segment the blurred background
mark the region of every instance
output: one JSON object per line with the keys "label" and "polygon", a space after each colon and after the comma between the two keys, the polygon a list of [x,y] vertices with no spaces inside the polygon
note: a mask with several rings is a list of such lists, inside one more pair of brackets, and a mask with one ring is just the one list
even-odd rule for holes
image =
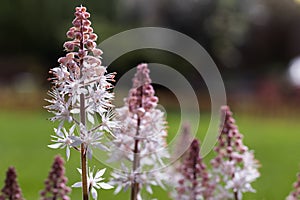
{"label": "blurred background", "polygon": [[[84,3],[92,14],[92,20],[95,31],[100,37],[99,42],[122,31],[143,26],[156,26],[169,28],[182,32],[197,41],[207,50],[218,66],[224,79],[230,104],[252,111],[275,112],[279,112],[291,107],[293,112],[300,97],[298,89],[300,82],[300,71],[299,62],[294,62],[296,66],[292,67],[293,62],[300,54],[300,40],[298,36],[300,32],[300,3],[295,0],[224,0],[154,0],[150,1],[142,0],[113,0],[98,2],[94,1],[26,0],[11,1],[5,0],[1,3],[0,21],[2,25],[0,36],[0,65],[2,69],[0,76],[0,107],[31,106],[41,105],[40,90],[49,87],[46,80],[48,69],[57,65],[57,59],[64,54],[62,45],[66,39],[65,33],[71,25],[74,7]],[[117,71],[120,75],[125,71],[141,62],[158,62],[180,69],[188,78],[196,89],[203,90],[203,85],[199,83],[199,78],[191,72],[192,68],[187,62],[170,53],[156,50],[142,50],[127,54],[112,64],[110,71]]]}
{"label": "blurred background", "polygon": [[[223,78],[227,93],[228,103],[236,114],[241,131],[245,134],[245,143],[255,150],[262,165],[262,178],[256,183],[257,195],[249,195],[248,199],[283,199],[288,193],[294,180],[300,161],[300,141],[298,119],[300,111],[298,104],[300,96],[300,0],[147,0],[105,0],[99,1],[55,0],[2,0],[0,10],[0,68],[0,151],[2,156],[0,164],[0,181],[4,179],[4,170],[10,165],[16,165],[18,170],[24,173],[22,181],[27,199],[36,199],[33,189],[39,188],[51,162],[51,157],[57,152],[47,149],[53,124],[45,120],[49,115],[41,108],[45,104],[46,93],[50,86],[47,81],[49,69],[58,65],[57,59],[65,54],[62,47],[66,38],[65,33],[71,26],[75,6],[82,4],[88,8],[94,30],[99,36],[98,42],[127,29],[149,26],[165,27],[179,31],[191,37],[204,47],[216,63]],[[200,74],[194,73],[193,68],[187,61],[173,54],[158,50],[146,49],[131,52],[119,58],[109,66],[109,72],[116,71],[119,77],[124,73],[141,62],[155,62],[168,65],[180,71],[189,80],[202,102],[201,106],[204,111],[210,109],[210,100],[205,84],[202,80]],[[178,105],[169,101],[171,93],[158,85],[158,92],[162,105],[176,108]],[[270,180],[275,180],[279,185],[277,189],[272,186]],[[44,176],[31,176],[37,171],[41,171]],[[176,114],[172,114],[170,121],[176,122]],[[38,159],[44,160],[43,164],[37,163]],[[70,163],[79,161],[74,158]],[[71,175],[76,170],[70,169]],[[168,123],[172,132],[172,124]],[[39,154],[44,155],[41,159]]]}

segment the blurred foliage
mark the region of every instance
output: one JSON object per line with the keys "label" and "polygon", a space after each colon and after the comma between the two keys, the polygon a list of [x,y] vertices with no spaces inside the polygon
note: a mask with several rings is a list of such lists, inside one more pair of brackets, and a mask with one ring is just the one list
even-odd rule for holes
{"label": "blurred foliage", "polygon": [[292,0],[279,1],[275,0],[189,0],[185,1],[179,0],[128,0],[124,1],[118,0],[91,1],[65,0],[2,0],[1,5],[0,20],[2,27],[0,33],[1,55],[31,55],[40,59],[53,63],[62,52],[62,44],[65,39],[65,32],[70,27],[73,16],[74,7],[83,4],[87,6],[92,15],[92,20],[96,30],[103,39],[123,30],[140,26],[161,26],[171,28],[182,32],[192,37],[201,43],[217,61],[220,66],[233,67],[243,66],[247,67],[268,68],[275,63],[285,63],[295,56],[300,53],[300,41],[296,36],[300,31],[300,20],[299,4]]}
{"label": "blurred foliage", "polygon": [[80,1],[50,0],[5,0],[1,2],[1,9],[0,20],[2,26],[0,34],[2,48],[1,49],[1,54],[33,54],[38,57],[40,56],[49,59],[56,58],[58,53],[62,51],[62,44],[65,39],[65,33],[70,26],[73,19],[74,8],[82,3],[83,3],[88,7],[90,12],[93,13],[93,21],[100,22],[97,19],[103,20],[105,25],[107,21],[115,20],[114,10],[115,4],[115,0],[103,1],[101,3],[94,1],[90,1],[84,2]]}
{"label": "blurred foliage", "polygon": [[[96,33],[100,36],[98,43],[113,35],[128,29],[145,26],[154,26],[170,28],[181,32],[191,37],[197,41],[205,48],[215,61],[227,85],[228,93],[255,93],[261,82],[272,77],[275,85],[288,85],[285,75],[290,60],[300,55],[300,5],[298,0],[187,0],[107,0],[100,1],[67,0],[1,0],[0,22],[2,26],[0,30],[0,66],[4,69],[0,74],[0,85],[10,86],[17,79],[27,73],[33,74],[34,80],[38,85],[45,84],[48,69],[57,65],[57,59],[64,54],[62,45],[66,38],[65,34],[71,24],[75,7],[82,4],[87,7]],[[200,76],[195,73],[191,65],[177,56],[161,51],[140,50],[126,54],[114,62],[109,70],[116,71],[120,75],[140,62],[156,62],[169,65],[179,70],[191,80],[192,84],[201,89],[205,83],[198,81]],[[286,91],[286,87],[278,88],[279,95],[293,93],[294,91]]]}

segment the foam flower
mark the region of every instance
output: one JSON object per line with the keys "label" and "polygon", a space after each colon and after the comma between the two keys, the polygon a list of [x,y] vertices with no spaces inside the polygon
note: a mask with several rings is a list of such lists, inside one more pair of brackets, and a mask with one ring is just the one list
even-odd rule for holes
{"label": "foam flower", "polygon": [[[50,120],[60,122],[56,130],[56,135],[52,136],[54,144],[49,145],[50,148],[66,148],[66,153],[68,160],[70,155],[70,148],[80,151],[82,172],[83,192],[83,199],[88,200],[87,181],[87,171],[88,161],[86,158],[92,158],[93,148],[99,148],[103,150],[108,150],[102,144],[102,136],[106,133],[112,134],[112,130],[119,125],[115,122],[111,122],[114,115],[112,111],[114,107],[112,103],[114,95],[111,91],[113,87],[112,82],[114,81],[115,73],[107,73],[107,67],[102,65],[101,56],[103,52],[97,48],[96,41],[98,37],[91,26],[90,15],[87,11],[86,7],[81,6],[75,8],[75,18],[72,22],[72,26],[68,31],[66,35],[70,40],[64,43],[64,47],[66,55],[58,59],[59,66],[50,69],[51,78],[49,78],[53,86],[49,94],[50,98],[45,100],[50,104],[44,107],[54,115]],[[73,128],[69,131],[65,131],[69,126]]]}
{"label": "foam flower", "polygon": [[69,161],[70,153],[70,147],[74,146],[78,146],[80,143],[74,141],[75,137],[74,138],[74,133],[75,125],[74,125],[67,131],[64,127],[61,132],[61,130],[54,129],[54,131],[56,134],[57,135],[52,135],[52,142],[54,142],[54,144],[51,144],[47,146],[50,148],[56,149],[59,148],[66,148],[66,156]]}
{"label": "foam flower", "polygon": [[[58,144],[48,145],[52,148],[70,147],[71,137],[67,133],[63,127],[66,122],[72,124],[73,135],[75,135],[74,124],[81,130],[80,126],[87,126],[85,128],[89,133],[103,131],[101,132],[110,131],[118,125],[111,122],[114,115],[112,109],[114,107],[111,102],[115,96],[110,91],[113,87],[110,82],[114,80],[114,73],[108,74],[105,66],[102,65],[101,58],[102,51],[96,47],[96,42],[97,36],[94,32],[89,19],[90,15],[84,6],[76,7],[75,18],[73,21],[73,25],[66,34],[71,40],[64,43],[65,50],[68,52],[65,57],[61,57],[58,61],[60,65],[51,69],[50,71],[53,88],[49,93],[50,99],[46,100],[51,104],[44,107],[55,116],[50,120],[61,122],[56,130],[57,135],[53,137],[56,143],[61,143],[61,145]],[[86,118],[82,119],[82,112]],[[62,129],[64,134],[60,134]],[[69,156],[68,149],[67,156]]]}
{"label": "foam flower", "polygon": [[220,134],[218,138],[218,143],[215,149],[217,155],[211,162],[213,167],[213,171],[218,187],[216,188],[215,197],[217,199],[234,199],[238,200],[242,199],[242,193],[247,192],[255,192],[251,185],[251,183],[257,179],[260,175],[258,171],[259,166],[258,162],[254,157],[253,151],[250,151],[247,146],[243,145],[243,135],[239,131],[232,116],[232,113],[227,105],[221,108],[222,119],[221,117],[222,124],[221,122]]}
{"label": "foam flower", "polygon": [[16,171],[14,167],[9,167],[6,173],[5,185],[4,186],[1,191],[0,199],[3,200],[24,200],[21,189],[18,184],[17,180],[17,176]]}
{"label": "foam flower", "polygon": [[200,149],[199,143],[197,139],[194,139],[191,144],[184,161],[178,168],[178,170],[180,177],[176,185],[176,191],[172,193],[173,199],[184,200],[196,200],[200,199],[213,200],[213,193],[215,186],[210,179],[210,175],[207,170],[206,166],[203,161],[199,153]]}
{"label": "foam flower", "polygon": [[67,183],[67,179],[65,176],[64,161],[60,156],[56,156],[53,163],[52,167],[47,179],[45,181],[45,189],[40,192],[41,197],[40,200],[46,200],[50,199],[55,200],[70,200],[70,199],[68,195],[71,191],[71,189],[66,185]]}
{"label": "foam flower", "polygon": [[158,99],[155,95],[155,92],[151,84],[151,80],[149,75],[150,71],[148,68],[147,64],[141,64],[137,66],[137,70],[133,80],[133,85],[131,89],[123,107],[116,109],[116,116],[115,120],[119,121],[122,126],[114,131],[116,137],[111,146],[111,152],[109,161],[114,162],[119,162],[120,170],[116,170],[111,173],[113,177],[111,183],[117,186],[116,192],[119,192],[122,188],[127,189],[130,185],[131,189],[131,199],[135,200],[141,198],[141,189],[145,187],[148,192],[152,192],[151,185],[162,185],[163,180],[165,177],[160,170],[155,170],[164,167],[164,160],[169,159],[169,154],[165,147],[166,147],[166,137],[167,135],[165,117],[163,112],[156,108]]}
{"label": "foam flower", "polygon": [[[99,170],[94,174],[94,170],[90,170],[89,168],[88,179],[88,190],[91,192],[93,199],[97,199],[98,196],[97,189],[111,189],[114,187],[107,183],[103,182],[104,178],[102,178],[106,170],[106,168]],[[72,187],[82,187],[82,182],[78,182],[74,184],[73,183]],[[79,173],[82,174],[82,170],[80,169],[78,169]]]}

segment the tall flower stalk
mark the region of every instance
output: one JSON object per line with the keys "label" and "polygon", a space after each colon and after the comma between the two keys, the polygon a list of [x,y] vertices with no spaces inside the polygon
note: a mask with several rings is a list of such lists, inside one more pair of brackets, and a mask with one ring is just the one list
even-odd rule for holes
{"label": "tall flower stalk", "polygon": [[[52,99],[46,100],[51,104],[45,107],[50,112],[54,114],[50,121],[60,121],[58,126],[55,130],[55,134],[52,141],[55,143],[48,146],[51,148],[66,148],[67,160],[70,156],[70,147],[80,151],[81,163],[81,176],[82,182],[83,200],[89,200],[89,194],[88,175],[87,167],[88,163],[87,158],[92,158],[92,148],[108,149],[100,142],[104,133],[112,133],[111,130],[116,127],[116,123],[111,122],[113,116],[112,111],[113,106],[111,102],[114,96],[109,90],[114,86],[110,83],[114,78],[114,73],[106,74],[106,67],[102,66],[101,59],[102,51],[96,47],[97,36],[94,32],[89,19],[90,15],[84,6],[76,7],[75,18],[72,23],[73,25],[66,34],[71,40],[64,43],[64,46],[67,53],[65,57],[58,59],[59,66],[52,69],[48,72],[54,76],[51,79],[53,86],[49,94]],[[70,129],[65,128],[65,123],[69,124]],[[74,130],[77,128],[79,133]],[[96,121],[100,118],[100,122]]]}
{"label": "tall flower stalk", "polygon": [[243,136],[239,131],[232,116],[232,112],[228,106],[223,106],[221,109],[222,118],[221,119],[222,122],[220,130],[220,134],[218,138],[218,143],[215,149],[217,156],[211,161],[213,168],[213,174],[215,175],[215,179],[217,183],[217,187],[215,192],[215,199],[223,199],[221,200],[229,199],[242,200],[242,193],[247,192],[255,192],[251,185],[251,183],[257,179],[260,175],[257,169],[259,166],[258,162],[254,157],[253,151],[249,151],[248,147],[244,145],[242,140]]}
{"label": "tall flower stalk", "polygon": [[71,191],[71,189],[66,185],[68,180],[65,176],[64,161],[60,156],[56,156],[53,163],[51,170],[49,173],[48,177],[45,181],[45,189],[40,192],[41,197],[40,200],[50,200],[48,199],[55,200],[70,200],[70,199],[68,195]]}
{"label": "tall flower stalk", "polygon": [[[165,148],[166,146],[166,139],[167,133],[165,124],[166,124],[163,112],[156,108],[158,99],[155,95],[155,92],[151,84],[151,80],[149,74],[150,72],[146,64],[141,64],[137,66],[137,71],[133,79],[133,88],[129,91],[129,95],[125,102],[125,106],[121,108],[117,109],[116,120],[120,121],[122,127],[116,131],[116,138],[113,142],[113,153],[110,157],[109,161],[121,161],[121,171],[115,170],[112,174],[113,178],[112,183],[117,186],[115,193],[118,193],[122,188],[126,189],[131,187],[131,200],[141,199],[141,190],[145,185],[147,192],[152,193],[151,185],[159,185],[163,188],[161,172],[162,171],[156,170],[164,165],[163,160],[170,157]],[[129,160],[129,167],[126,166]]]}
{"label": "tall flower stalk", "polygon": [[200,151],[199,141],[195,138],[191,143],[190,147],[184,161],[178,168],[178,170],[180,177],[176,185],[176,191],[171,194],[177,200],[198,200],[202,199],[209,200],[213,200],[213,193],[215,186],[210,179],[210,175],[207,170],[207,168],[202,159],[199,153]]}
{"label": "tall flower stalk", "polygon": [[0,200],[24,200],[21,189],[18,184],[17,180],[17,176],[16,171],[14,167],[9,167],[6,174],[5,184],[1,191]]}

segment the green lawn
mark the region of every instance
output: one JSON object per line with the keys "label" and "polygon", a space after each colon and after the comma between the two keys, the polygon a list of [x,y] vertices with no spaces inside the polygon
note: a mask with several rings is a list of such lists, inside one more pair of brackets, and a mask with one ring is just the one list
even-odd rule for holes
{"label": "green lawn", "polygon": [[[276,200],[284,199],[292,188],[292,184],[296,179],[296,174],[299,169],[300,159],[300,124],[296,118],[292,119],[288,119],[251,117],[237,113],[235,116],[241,132],[245,135],[244,139],[244,143],[254,150],[262,166],[260,170],[262,176],[253,185],[258,192],[254,194],[246,194],[244,199],[259,199]],[[0,187],[2,187],[6,169],[13,164],[17,169],[19,182],[22,188],[25,198],[29,200],[38,199],[38,193],[43,187],[43,182],[47,175],[51,165],[54,155],[59,153],[65,157],[65,152],[62,150],[54,150],[47,148],[54,125],[46,119],[50,116],[44,112],[14,111],[7,111],[0,111]],[[77,152],[72,152],[70,161],[67,162],[66,169],[70,185],[79,180],[79,175],[76,170],[79,165],[79,156]],[[178,115],[170,113],[168,117],[170,133],[176,132],[178,125]],[[127,199],[128,193],[115,196],[111,195],[112,191],[100,192],[99,196],[106,196],[98,199],[108,199]],[[167,193],[156,188],[154,196],[159,199],[167,199]],[[205,115],[201,121],[201,131],[205,132],[208,120]],[[72,193],[72,199],[80,199],[80,189],[74,189]],[[97,160],[93,160],[93,164],[103,167]],[[205,159],[207,160],[213,156],[213,152]]]}

